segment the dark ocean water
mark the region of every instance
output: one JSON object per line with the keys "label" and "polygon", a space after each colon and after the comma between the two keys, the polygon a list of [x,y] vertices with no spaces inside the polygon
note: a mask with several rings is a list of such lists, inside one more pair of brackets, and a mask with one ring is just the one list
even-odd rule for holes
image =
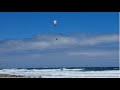
{"label": "dark ocean water", "polygon": [[119,67],[54,67],[52,68],[46,67],[44,68],[15,68],[18,69],[25,69],[29,70],[36,69],[36,70],[43,69],[62,69],[60,70],[69,69],[69,70],[76,69],[80,69],[80,71],[99,71],[112,70],[119,70]]}

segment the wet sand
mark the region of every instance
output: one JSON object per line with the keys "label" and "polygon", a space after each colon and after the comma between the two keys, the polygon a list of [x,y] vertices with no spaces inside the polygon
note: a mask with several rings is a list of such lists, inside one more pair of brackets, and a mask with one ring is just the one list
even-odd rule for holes
{"label": "wet sand", "polygon": [[[0,74],[0,78],[32,78],[28,76],[16,75],[4,74]],[[41,76],[38,78],[43,78]]]}
{"label": "wet sand", "polygon": [[17,75],[4,74],[0,74],[0,78],[27,78],[25,76]]}

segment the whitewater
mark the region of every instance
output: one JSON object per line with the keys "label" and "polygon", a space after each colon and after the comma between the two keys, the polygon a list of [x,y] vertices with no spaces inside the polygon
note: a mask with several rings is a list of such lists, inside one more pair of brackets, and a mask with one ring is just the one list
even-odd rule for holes
{"label": "whitewater", "polygon": [[71,69],[64,68],[60,69],[0,69],[0,74],[4,74],[17,75],[21,75],[26,77],[35,78],[41,78],[39,77],[46,78],[119,78],[120,76],[120,70],[85,70],[78,68],[80,69]]}

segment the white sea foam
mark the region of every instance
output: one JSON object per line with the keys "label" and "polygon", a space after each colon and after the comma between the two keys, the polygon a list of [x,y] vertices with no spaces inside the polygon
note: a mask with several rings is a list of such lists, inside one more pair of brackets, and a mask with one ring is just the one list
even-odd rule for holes
{"label": "white sea foam", "polygon": [[28,76],[32,78],[39,78],[40,76],[44,78],[119,78],[120,71],[118,70],[114,70],[98,71],[80,71],[83,69],[68,69],[62,68],[64,69],[4,69],[0,70],[0,74],[6,74],[17,75],[21,75]]}

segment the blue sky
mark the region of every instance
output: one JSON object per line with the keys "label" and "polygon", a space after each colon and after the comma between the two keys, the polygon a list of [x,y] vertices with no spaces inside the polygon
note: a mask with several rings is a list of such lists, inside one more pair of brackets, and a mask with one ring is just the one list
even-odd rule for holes
{"label": "blue sky", "polygon": [[[55,67],[68,66],[72,67],[81,66],[118,66],[118,61],[119,63],[118,56],[118,31],[119,33],[118,26],[118,19],[119,15],[118,12],[0,12],[0,63],[0,67],[5,67],[3,68],[12,67],[10,68],[19,67]],[[56,19],[58,23],[56,29],[54,29],[53,24],[53,20]],[[56,42],[56,38],[57,36],[58,40]]]}
{"label": "blue sky", "polygon": [[[0,37],[1,39],[12,38],[23,38],[30,37],[34,34],[43,33],[53,32],[60,33],[66,33],[66,34],[74,32],[94,33],[114,32],[118,32],[118,13],[112,12],[0,12]],[[57,28],[57,30],[54,30],[53,25],[53,20],[56,19],[57,19],[58,23]]]}

